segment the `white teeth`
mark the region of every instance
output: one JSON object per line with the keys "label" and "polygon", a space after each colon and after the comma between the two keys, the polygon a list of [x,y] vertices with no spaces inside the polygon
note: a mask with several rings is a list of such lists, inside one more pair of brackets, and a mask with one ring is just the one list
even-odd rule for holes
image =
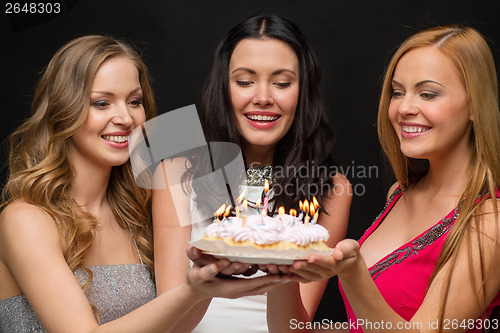
{"label": "white teeth", "polygon": [[246,117],[252,120],[257,121],[273,121],[279,118],[278,116],[260,115],[246,115]]}
{"label": "white teeth", "polygon": [[101,137],[107,141],[109,141],[119,143],[123,143],[128,141],[128,136],[113,136],[105,135]]}
{"label": "white teeth", "polygon": [[411,126],[410,126],[402,125],[402,130],[407,133],[420,133],[425,132],[431,129],[430,128],[430,127]]}

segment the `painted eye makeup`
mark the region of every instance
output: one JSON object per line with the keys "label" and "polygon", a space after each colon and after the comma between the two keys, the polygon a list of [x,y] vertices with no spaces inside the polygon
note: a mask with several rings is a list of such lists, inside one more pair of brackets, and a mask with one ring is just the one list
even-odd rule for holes
{"label": "painted eye makeup", "polygon": [[138,98],[135,98],[133,99],[128,103],[136,107],[138,107],[142,105],[143,104],[142,99]]}
{"label": "painted eye makeup", "polygon": [[278,82],[274,84],[279,88],[286,88],[291,86],[291,82]]}
{"label": "painted eye makeup", "polygon": [[421,93],[420,95],[423,99],[430,100],[436,98],[438,95],[435,93],[427,92],[423,92],[425,93]]}
{"label": "painted eye makeup", "polygon": [[404,93],[402,91],[398,90],[393,90],[391,93],[391,98],[396,98],[405,96],[404,95]]}
{"label": "painted eye makeup", "polygon": [[97,108],[102,109],[109,105],[109,103],[105,100],[100,100],[93,102],[92,105]]}
{"label": "painted eye makeup", "polygon": [[236,80],[236,85],[244,87],[250,86],[252,82],[251,81],[241,80]]}

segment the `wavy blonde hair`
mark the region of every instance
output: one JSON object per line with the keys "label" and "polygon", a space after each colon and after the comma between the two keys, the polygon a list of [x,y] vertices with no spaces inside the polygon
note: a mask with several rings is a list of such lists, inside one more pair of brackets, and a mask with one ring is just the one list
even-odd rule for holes
{"label": "wavy blonde hair", "polygon": [[[22,124],[10,137],[9,177],[2,193],[2,208],[16,200],[21,199],[39,207],[48,213],[59,226],[65,244],[64,255],[69,267],[73,270],[79,267],[84,268],[90,276],[85,286],[89,284],[93,274],[83,264],[84,257],[91,246],[98,222],[95,217],[83,210],[73,198],[71,192],[73,169],[68,156],[69,144],[73,136],[85,123],[90,105],[90,97],[92,84],[97,71],[102,63],[111,57],[124,56],[131,60],[137,68],[141,87],[143,92],[143,104],[147,120],[155,117],[156,109],[147,69],[139,55],[130,45],[109,37],[92,35],[78,38],[69,42],[56,52],[44,72],[36,89],[31,109],[31,117]],[[129,160],[126,164],[112,168],[107,190],[107,198],[121,227],[130,229],[145,265],[153,272],[152,228],[150,210],[151,199],[150,190],[139,188],[135,183]]]}
{"label": "wavy blonde hair", "polygon": [[[387,114],[392,94],[392,80],[395,68],[401,57],[412,49],[428,46],[437,48],[451,59],[461,74],[466,88],[469,106],[472,117],[471,137],[472,155],[468,163],[469,176],[467,181],[469,185],[461,195],[460,214],[450,232],[442,249],[436,266],[429,282],[429,286],[438,272],[449,261],[453,266],[457,259],[457,249],[462,246],[468,246],[469,258],[472,258],[471,231],[476,230],[478,235],[483,235],[481,223],[482,212],[481,207],[488,197],[496,198],[495,190],[500,184],[500,122],[498,86],[494,61],[489,47],[483,36],[473,28],[457,25],[430,28],[412,36],[402,43],[390,61],[384,80],[378,113],[378,134],[382,147],[388,158],[399,183],[409,187],[417,181],[419,171],[411,159],[403,155],[400,149],[400,142]],[[481,265],[481,290],[477,291],[476,303],[480,310],[486,308],[484,291],[485,281],[491,273],[485,269],[488,263],[483,262],[484,245],[480,236],[478,236]],[[451,269],[446,280],[446,287],[442,289],[445,295],[448,291],[452,273]],[[475,287],[477,282],[472,272],[473,264],[471,259],[468,265],[471,269],[471,282]],[[498,223],[498,212],[496,200],[492,200],[496,219]],[[440,315],[442,321],[446,297],[444,297]],[[498,224],[495,222],[495,242],[497,242]],[[476,201],[481,198],[479,205]]]}

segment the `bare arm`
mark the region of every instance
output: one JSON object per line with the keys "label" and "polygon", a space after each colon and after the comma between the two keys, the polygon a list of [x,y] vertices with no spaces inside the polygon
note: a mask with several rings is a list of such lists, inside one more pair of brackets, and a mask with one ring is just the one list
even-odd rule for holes
{"label": "bare arm", "polygon": [[[486,213],[482,222],[483,230],[481,234],[474,230],[470,230],[468,245],[457,249],[457,259],[455,263],[448,262],[439,272],[430,286],[422,304],[410,321],[414,325],[408,325],[404,328],[393,331],[404,332],[437,332],[427,324],[436,321],[440,310],[444,310],[444,318],[451,322],[466,323],[479,317],[485,306],[479,307],[476,302],[469,301],[476,298],[475,293],[480,287],[481,280],[480,275],[479,259],[482,255],[484,265],[483,270],[486,272],[491,269],[491,274],[485,282],[484,304],[489,304],[497,294],[500,289],[500,250],[498,226],[498,221],[487,204],[485,208]],[[345,240],[338,244],[333,255],[328,257],[311,256],[307,262],[294,262],[294,269],[304,270],[297,272],[305,280],[314,279],[317,275],[326,276],[338,275],[348,299],[357,317],[367,321],[391,323],[393,327],[404,327],[407,322],[396,313],[385,301],[370,277],[363,258],[359,252],[359,244],[353,240]],[[447,274],[452,273],[447,301],[444,308],[440,309]],[[465,332],[468,327],[454,327],[453,332]],[[365,329],[365,332],[380,332],[389,330],[385,328],[378,331],[374,329]],[[478,238],[483,241],[483,253],[479,251]],[[470,276],[471,272],[475,277],[473,286]]]}
{"label": "bare arm", "polygon": [[231,264],[227,261],[218,261],[202,268],[196,267],[189,269],[186,281],[150,302],[128,314],[120,318],[100,326],[96,322],[90,305],[81,287],[64,259],[62,243],[56,224],[45,212],[35,206],[24,203],[14,203],[7,207],[0,217],[0,260],[8,269],[44,327],[49,332],[159,332],[163,332],[171,327],[194,305],[203,299],[215,296],[232,298],[263,293],[280,281],[279,277],[268,276],[252,280],[221,280],[214,276]]}
{"label": "bare arm", "polygon": [[[152,211],[153,221],[155,262],[155,276],[158,295],[165,293],[186,281],[186,273],[190,266],[189,259],[185,254],[185,250],[189,243],[191,236],[190,213],[190,198],[177,184],[181,184],[181,176],[186,170],[186,159],[176,159],[162,162],[155,173],[155,184],[164,185],[165,189],[157,189],[153,191]],[[210,303],[210,298],[201,302],[192,308],[188,315],[184,316],[172,330],[172,332],[190,332],[196,327],[203,317]],[[176,195],[176,203],[173,196]]]}
{"label": "bare arm", "polygon": [[[268,292],[268,306],[267,308],[268,324],[270,332],[280,332],[286,329],[290,329],[290,319],[296,319],[299,321],[306,322],[312,320],[318,307],[328,282],[327,278],[309,283],[303,283],[291,282],[287,284],[276,288]],[[341,240],[345,238],[348,223],[350,206],[352,198],[352,189],[348,180],[342,175],[339,174],[332,179],[335,186],[331,193],[323,198],[323,208],[329,213],[320,215],[318,223],[322,225],[329,231],[330,235],[327,245],[332,248]],[[281,271],[287,272],[287,267],[281,267]]]}

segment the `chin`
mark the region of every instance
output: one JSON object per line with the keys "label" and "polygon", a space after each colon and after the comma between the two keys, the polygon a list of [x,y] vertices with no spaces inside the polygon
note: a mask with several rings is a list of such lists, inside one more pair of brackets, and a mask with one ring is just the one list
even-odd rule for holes
{"label": "chin", "polygon": [[414,150],[407,150],[401,149],[402,154],[408,158],[419,159],[427,159],[427,154],[426,154],[422,152],[418,152]]}
{"label": "chin", "polygon": [[109,166],[114,167],[120,166],[123,165],[129,161],[129,157],[122,159],[116,159],[108,160],[106,164]]}

